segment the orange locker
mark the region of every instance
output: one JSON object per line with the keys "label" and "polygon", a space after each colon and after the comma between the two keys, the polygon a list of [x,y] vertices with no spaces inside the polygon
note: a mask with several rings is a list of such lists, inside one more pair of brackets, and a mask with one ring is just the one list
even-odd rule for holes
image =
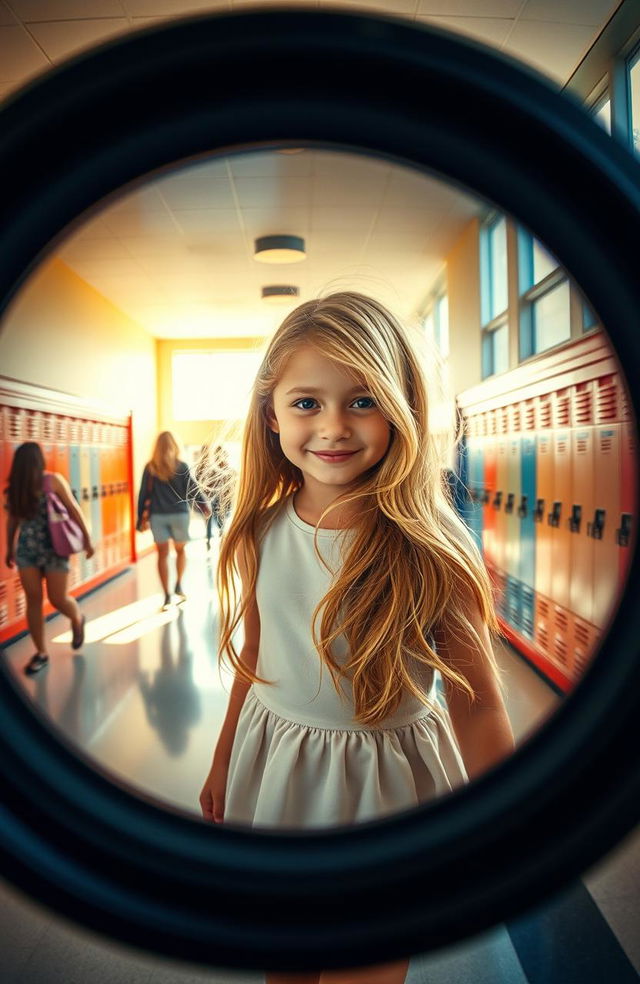
{"label": "orange locker", "polygon": [[551,529],[551,584],[550,597],[553,602],[565,610],[569,608],[570,543],[570,533],[565,521],[568,517],[568,510],[571,497],[571,473],[570,390],[566,388],[555,393],[553,401],[553,448],[552,452],[554,460],[553,479],[553,493],[546,519]]}
{"label": "orange locker", "polygon": [[549,657],[568,676],[573,676],[574,642],[574,616],[565,608],[553,603],[552,608],[553,619],[552,642]]}
{"label": "orange locker", "polygon": [[588,531],[588,523],[596,508],[595,489],[594,422],[594,389],[592,380],[572,387],[572,420],[574,427],[571,433],[571,491],[566,526],[570,533],[570,563],[569,608],[576,616],[588,622],[592,621],[594,568],[594,556],[593,541]]}
{"label": "orange locker", "polygon": [[597,629],[593,625],[575,617],[573,627],[572,650],[572,659],[571,664],[573,677],[579,679],[587,669],[594,655],[599,637]]}
{"label": "orange locker", "polygon": [[548,598],[536,592],[535,599],[534,620],[535,618],[534,635],[534,640],[536,647],[545,658],[550,658],[553,650],[554,628],[554,614],[552,604]]}
{"label": "orange locker", "polygon": [[639,464],[637,459],[638,449],[636,439],[636,425],[630,414],[629,403],[624,392],[622,392],[621,455],[621,467],[620,471],[621,481],[620,511],[617,521],[616,539],[619,550],[618,577],[621,585],[625,582],[638,524],[638,474]]}

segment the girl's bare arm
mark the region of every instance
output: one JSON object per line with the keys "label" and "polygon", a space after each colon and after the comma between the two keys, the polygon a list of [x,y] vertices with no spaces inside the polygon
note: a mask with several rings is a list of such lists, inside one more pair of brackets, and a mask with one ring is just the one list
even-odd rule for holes
{"label": "girl's bare arm", "polygon": [[[231,754],[239,717],[250,686],[248,682],[236,677],[231,689],[226,714],[215,749],[211,768],[203,786],[199,799],[203,817],[207,820],[220,823],[224,818],[225,794]],[[260,633],[260,620],[254,592],[250,592],[243,620],[244,634],[244,644],[240,652],[240,658],[244,666],[253,673],[256,669],[258,656]],[[247,596],[247,579],[244,565],[240,562],[240,571],[243,588],[243,597]]]}
{"label": "girl's bare arm", "polygon": [[465,612],[478,638],[469,633],[463,636],[459,629],[455,631],[444,624],[436,635],[438,653],[446,663],[466,678],[475,693],[475,701],[460,687],[446,681],[445,686],[448,706],[455,733],[469,777],[475,778],[513,752],[514,746],[513,734],[502,696],[498,679],[489,656],[492,652],[490,635],[470,590],[464,599]]}
{"label": "girl's bare arm", "polygon": [[60,473],[51,473],[53,490],[63,503],[72,517],[77,521],[83,533],[84,539],[84,548],[89,558],[94,552],[94,548],[92,544],[90,534],[88,529],[82,512],[72,493],[69,485],[66,479]]}
{"label": "girl's bare arm", "polygon": [[14,545],[15,537],[19,524],[19,520],[15,517],[8,513],[7,515],[6,528],[6,552],[5,563],[7,567],[12,568],[14,561]]}

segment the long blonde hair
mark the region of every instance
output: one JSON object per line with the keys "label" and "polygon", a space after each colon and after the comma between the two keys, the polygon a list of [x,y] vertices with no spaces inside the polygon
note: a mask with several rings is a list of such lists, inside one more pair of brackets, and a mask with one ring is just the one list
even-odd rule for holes
{"label": "long blonde hair", "polygon": [[[248,594],[255,591],[260,537],[303,481],[302,473],[283,456],[278,436],[269,429],[267,418],[272,394],[288,358],[303,345],[310,345],[361,380],[392,427],[392,438],[386,455],[374,469],[362,475],[323,515],[342,503],[356,504],[350,538],[344,544],[342,565],[315,611],[312,626],[315,645],[339,692],[341,678],[351,679],[356,721],[376,726],[395,711],[407,690],[427,704],[429,699],[417,681],[416,666],[439,671],[447,682],[464,689],[472,700],[475,694],[465,677],[439,658],[431,634],[443,624],[480,642],[467,616],[464,601],[471,594],[491,631],[497,627],[488,575],[470,532],[453,509],[443,487],[439,455],[429,430],[427,389],[420,362],[403,327],[379,302],[354,292],[342,292],[300,305],[286,318],[271,340],[255,381],[243,439],[240,475],[233,518],[221,548],[217,579],[221,605],[221,658],[228,658],[236,673],[246,681],[263,682],[243,664],[233,645],[233,635],[244,614],[247,600],[238,597],[235,574],[240,556],[246,570]],[[341,634],[347,639],[348,655],[341,665],[332,654],[332,645]],[[486,657],[496,667],[491,652]]]}
{"label": "long blonde hair", "polygon": [[147,466],[152,475],[163,481],[167,481],[175,474],[180,451],[178,443],[172,433],[168,431],[163,431],[157,437],[155,443],[152,456]]}

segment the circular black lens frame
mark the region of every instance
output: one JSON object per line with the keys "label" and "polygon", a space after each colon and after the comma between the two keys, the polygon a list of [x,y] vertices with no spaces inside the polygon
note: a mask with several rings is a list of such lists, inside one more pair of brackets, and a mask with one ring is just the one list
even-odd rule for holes
{"label": "circular black lens frame", "polygon": [[[252,833],[203,824],[122,790],[58,738],[20,695],[6,670],[0,674],[1,836],[4,875],[31,894],[90,927],[159,953],[220,966],[293,969],[362,964],[435,948],[512,916],[579,874],[628,831],[638,818],[637,722],[640,718],[640,641],[639,562],[636,550],[623,598],[596,660],[558,714],[505,764],[453,796],[385,822],[319,834]],[[211,152],[227,153],[263,146],[322,146],[378,155],[444,176],[518,218],[553,251],[584,291],[612,339],[638,416],[640,342],[637,246],[640,241],[638,165],[573,103],[531,72],[450,35],[380,17],[289,10],[198,18],[136,35],[73,61],[20,93],[1,114],[2,202],[0,296],[5,306],[65,226],[103,197],[169,164]]]}

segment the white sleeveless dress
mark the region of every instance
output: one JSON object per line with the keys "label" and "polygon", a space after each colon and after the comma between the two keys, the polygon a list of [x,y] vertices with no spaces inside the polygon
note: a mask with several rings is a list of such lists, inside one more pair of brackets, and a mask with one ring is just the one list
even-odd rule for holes
{"label": "white sleeveless dress", "polygon": [[[370,820],[403,810],[448,792],[467,779],[446,709],[437,699],[435,686],[430,685],[431,708],[408,694],[394,715],[375,728],[355,722],[349,683],[345,680],[341,697],[313,645],[311,627],[313,611],[330,586],[332,575],[319,561],[314,550],[314,528],[297,517],[291,496],[262,539],[256,595],[260,618],[260,640],[257,674],[271,683],[251,686],[240,715],[233,747],[226,793],[225,822],[284,828],[313,828]],[[340,564],[340,542],[349,531],[319,530],[317,545],[333,571]],[[342,640],[342,652],[336,643],[336,657],[344,656],[347,641]]]}

